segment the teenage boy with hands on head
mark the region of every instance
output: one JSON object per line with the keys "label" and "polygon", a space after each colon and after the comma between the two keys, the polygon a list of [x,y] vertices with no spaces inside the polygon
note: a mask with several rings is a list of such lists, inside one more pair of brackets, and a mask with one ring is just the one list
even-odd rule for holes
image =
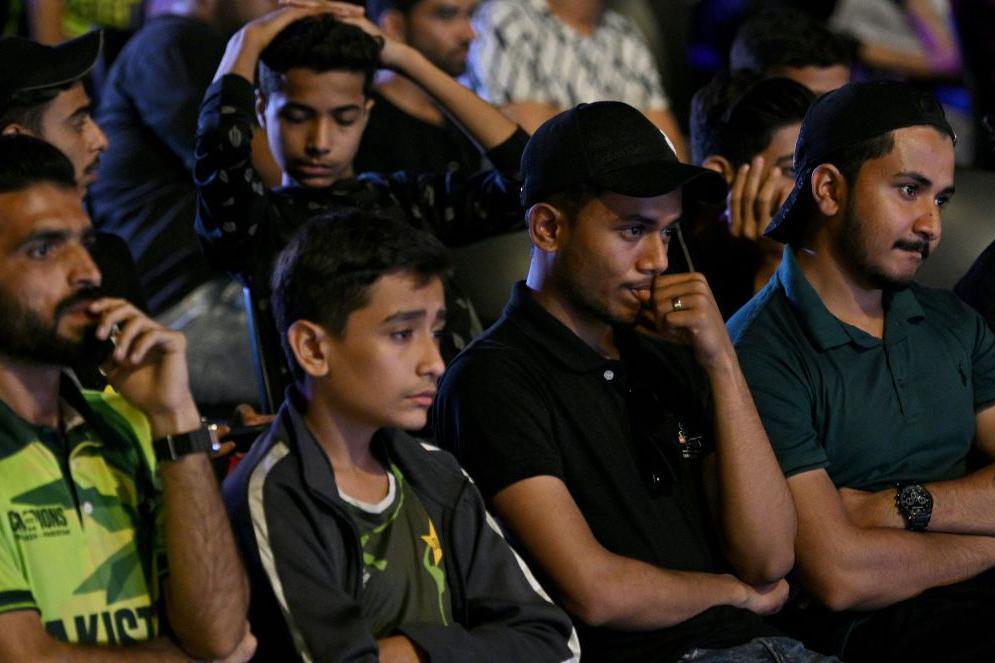
{"label": "teenage boy with hands on head", "polygon": [[[445,244],[465,244],[518,227],[522,218],[518,195],[518,166],[527,136],[499,112],[461,85],[412,47],[383,36],[363,15],[361,7],[342,2],[300,2],[286,6],[249,24],[233,37],[201,109],[195,176],[199,189],[198,227],[212,260],[252,287],[257,297],[266,297],[274,256],[299,226],[321,212],[360,208],[382,213],[434,232]],[[495,170],[472,173],[459,169],[441,173],[355,173],[352,163],[369,115],[374,72],[383,65],[410,77],[440,104],[487,155]],[[283,187],[268,192],[245,157],[257,113],[283,175]],[[452,342],[443,355],[452,355],[480,329],[468,301],[448,292]],[[258,61],[259,90],[251,88]]]}
{"label": "teenage boy with hands on head", "polygon": [[[89,661],[187,661],[190,657],[247,660],[256,646],[246,624],[247,585],[207,455],[210,445],[188,387],[184,337],[153,322],[129,302],[100,296],[101,274],[87,251],[95,233],[82,207],[70,161],[50,144],[28,136],[0,136],[0,317],[5,321],[0,334],[0,507],[6,514],[0,529],[0,659],[7,661],[70,660]],[[81,391],[63,371],[81,358],[101,353],[108,342],[116,344],[102,365],[114,392]]]}

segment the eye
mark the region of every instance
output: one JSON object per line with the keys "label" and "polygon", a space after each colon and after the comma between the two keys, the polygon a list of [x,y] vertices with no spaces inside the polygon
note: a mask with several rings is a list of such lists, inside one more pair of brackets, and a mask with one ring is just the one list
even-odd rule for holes
{"label": "eye", "polygon": [[336,112],[333,116],[335,121],[339,126],[346,127],[353,125],[358,121],[361,115],[360,111],[355,109],[351,109],[346,111]]}
{"label": "eye", "polygon": [[624,239],[640,239],[645,233],[645,227],[641,225],[634,225],[625,227],[620,231]]}
{"label": "eye", "polygon": [[664,228],[660,232],[661,236],[665,242],[669,242],[677,232],[677,227],[675,223],[674,225],[670,225]]}
{"label": "eye", "polygon": [[312,114],[301,109],[289,108],[291,109],[284,109],[280,114],[281,119],[290,124],[300,124],[309,120]]}
{"label": "eye", "polygon": [[56,246],[51,242],[39,242],[28,247],[26,253],[29,258],[33,260],[41,260],[47,257]]}
{"label": "eye", "polygon": [[916,184],[903,184],[898,187],[903,196],[904,197],[911,200],[916,198],[919,192],[919,186]]}
{"label": "eye", "polygon": [[405,329],[393,331],[390,335],[393,340],[402,342],[410,339],[413,335],[413,329],[407,328],[409,329]]}
{"label": "eye", "polygon": [[949,201],[951,197],[949,194],[940,194],[935,199],[935,203],[938,207],[942,209]]}

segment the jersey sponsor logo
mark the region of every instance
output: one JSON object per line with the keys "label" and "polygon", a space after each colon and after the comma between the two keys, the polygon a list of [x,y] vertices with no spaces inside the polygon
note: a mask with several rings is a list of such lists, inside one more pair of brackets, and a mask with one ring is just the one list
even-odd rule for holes
{"label": "jersey sponsor logo", "polygon": [[61,506],[39,506],[25,509],[7,511],[7,518],[11,531],[18,540],[27,541],[42,537],[64,536],[70,534],[69,523]]}
{"label": "jersey sponsor logo", "polygon": [[128,644],[148,640],[155,636],[156,628],[155,612],[151,606],[142,606],[135,609],[129,608],[122,608],[75,616],[71,618],[51,620],[45,623],[46,630],[54,637],[67,642],[122,644]]}

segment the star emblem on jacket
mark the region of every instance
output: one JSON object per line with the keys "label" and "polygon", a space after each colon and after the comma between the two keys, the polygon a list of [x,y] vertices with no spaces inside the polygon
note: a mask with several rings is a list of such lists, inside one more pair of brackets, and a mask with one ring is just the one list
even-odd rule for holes
{"label": "star emblem on jacket", "polygon": [[428,546],[432,553],[433,557],[433,562],[435,566],[439,566],[443,555],[441,544],[434,526],[433,522],[429,520],[429,533],[420,537]]}

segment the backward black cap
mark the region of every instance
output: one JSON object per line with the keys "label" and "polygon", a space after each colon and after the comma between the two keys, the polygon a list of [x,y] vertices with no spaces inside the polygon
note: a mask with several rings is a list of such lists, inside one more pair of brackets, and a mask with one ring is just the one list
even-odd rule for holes
{"label": "backward black cap", "polygon": [[810,178],[813,170],[843,149],[901,128],[916,126],[931,126],[957,140],[955,134],[947,121],[942,107],[934,96],[908,84],[889,81],[850,83],[821,97],[810,107],[803,120],[794,154],[796,177],[795,186],[788,199],[771,221],[764,233],[768,237],[786,243],[796,236],[808,206],[805,201],[811,201]]}
{"label": "backward black cap", "polygon": [[539,127],[526,146],[521,161],[523,206],[528,207],[553,195],[583,185],[634,197],[651,197],[665,194],[687,185],[686,195],[707,203],[722,204],[728,188],[723,177],[714,171],[681,163],[667,137],[638,110],[622,102],[602,101],[578,106],[558,114]]}

